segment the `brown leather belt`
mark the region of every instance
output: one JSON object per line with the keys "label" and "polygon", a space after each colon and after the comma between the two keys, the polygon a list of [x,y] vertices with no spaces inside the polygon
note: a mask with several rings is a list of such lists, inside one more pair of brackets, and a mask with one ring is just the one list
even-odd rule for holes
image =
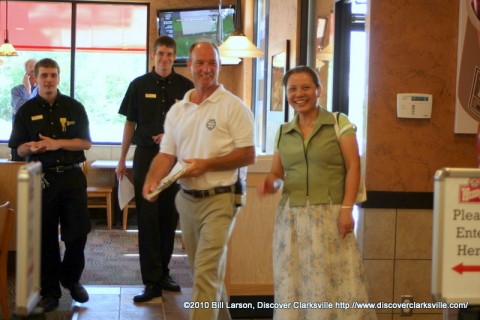
{"label": "brown leather belt", "polygon": [[192,197],[199,198],[203,198],[215,195],[226,193],[231,193],[235,190],[233,186],[219,186],[221,187],[216,187],[211,189],[205,190],[188,190],[182,189],[185,193],[192,196]]}

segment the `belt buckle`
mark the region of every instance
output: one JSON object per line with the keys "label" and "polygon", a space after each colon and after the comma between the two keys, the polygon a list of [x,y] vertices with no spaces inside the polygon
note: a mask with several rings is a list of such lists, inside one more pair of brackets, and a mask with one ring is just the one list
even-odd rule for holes
{"label": "belt buckle", "polygon": [[209,190],[195,190],[194,193],[194,197],[199,198],[205,198],[209,196],[210,196]]}
{"label": "belt buckle", "polygon": [[63,173],[64,171],[64,166],[57,166],[56,169],[56,173]]}

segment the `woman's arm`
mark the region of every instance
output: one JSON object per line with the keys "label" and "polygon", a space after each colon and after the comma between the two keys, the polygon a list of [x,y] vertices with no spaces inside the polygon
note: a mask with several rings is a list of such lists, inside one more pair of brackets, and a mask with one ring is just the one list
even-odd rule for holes
{"label": "woman's arm", "polygon": [[355,224],[352,214],[353,207],[357,195],[360,179],[360,161],[356,135],[352,134],[340,138],[339,143],[346,169],[345,184],[344,195],[338,219],[338,227],[342,240],[348,233],[353,232]]}
{"label": "woman's arm", "polygon": [[270,193],[274,193],[278,191],[279,187],[276,183],[277,179],[283,182],[284,174],[284,170],[281,161],[280,154],[276,151],[273,156],[272,165],[270,173],[266,177],[262,183],[257,186],[257,190],[258,194],[263,195]]}

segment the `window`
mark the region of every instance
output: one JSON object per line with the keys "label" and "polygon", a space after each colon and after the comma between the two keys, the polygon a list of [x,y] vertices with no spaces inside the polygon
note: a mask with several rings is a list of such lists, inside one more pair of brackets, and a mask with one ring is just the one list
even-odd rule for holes
{"label": "window", "polygon": [[335,21],[335,26],[331,25],[335,40],[333,44],[330,40],[325,46],[315,48],[316,52],[316,66],[324,88],[325,96],[321,98],[321,105],[332,111],[339,111],[348,115],[350,119],[357,127],[357,138],[361,157],[364,157],[366,131],[365,130],[366,101],[365,97],[366,89],[366,71],[367,67],[365,21],[367,5],[366,0],[354,0],[350,1],[337,1],[332,8],[327,8],[323,10],[335,10],[328,16],[328,12],[322,12],[319,16],[327,16],[329,20]]}
{"label": "window", "polygon": [[[364,156],[365,118],[366,112],[365,108],[366,72],[366,47],[365,18],[367,6],[367,0],[359,0],[327,2],[320,2],[312,0],[301,0],[300,42],[299,65],[309,65],[316,68],[322,83],[322,93],[319,104],[331,111],[340,111],[348,114],[353,123],[357,125],[357,135],[361,156]],[[260,151],[267,153],[273,153],[273,137],[280,122],[276,121],[274,125],[268,119],[268,65],[264,58],[254,59],[254,82],[252,95],[255,117],[256,145]],[[265,46],[268,41],[268,9],[270,4],[270,0],[261,0],[256,2],[256,45],[265,51],[265,57],[269,57],[272,53],[267,52]],[[323,28],[318,28],[319,21],[324,23]],[[321,29],[323,34],[315,34]],[[333,40],[335,33],[335,44]]]}
{"label": "window", "polygon": [[256,17],[255,22],[256,20],[256,46],[265,52],[264,56],[256,59],[254,59],[254,84],[252,87],[252,105],[254,110],[256,139],[255,144],[262,152],[266,152],[266,120],[267,92],[267,77],[268,73],[267,62],[265,59],[268,55],[266,44],[267,44],[268,28],[267,17],[270,0],[261,0],[256,3],[255,13]]}
{"label": "window", "polygon": [[59,91],[71,96],[80,101],[85,107],[89,117],[92,140],[96,143],[120,143],[122,138],[124,118],[118,114],[118,109],[129,83],[136,77],[146,72],[148,60],[146,55],[148,42],[148,4],[96,3],[26,2],[10,1],[9,38],[19,53],[19,57],[4,57],[0,66],[0,126],[9,129],[0,131],[0,140],[8,141],[11,129],[11,116],[10,89],[14,86],[20,84],[24,73],[24,61],[31,58],[41,59],[47,57],[55,59],[61,67]]}
{"label": "window", "polygon": [[349,103],[348,114],[350,118],[357,126],[357,138],[359,146],[360,157],[365,157],[366,117],[366,106],[367,52],[367,38],[365,30],[365,20],[367,8],[366,0],[357,0],[352,2],[351,7],[352,17],[350,31],[350,46],[349,55],[350,63],[348,96],[349,94]]}

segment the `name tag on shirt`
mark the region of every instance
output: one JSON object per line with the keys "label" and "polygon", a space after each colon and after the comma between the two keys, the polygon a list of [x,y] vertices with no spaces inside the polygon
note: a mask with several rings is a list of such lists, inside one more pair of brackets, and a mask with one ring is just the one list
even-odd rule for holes
{"label": "name tag on shirt", "polygon": [[32,121],[41,120],[43,119],[43,115],[34,115],[36,116],[32,116],[31,119]]}
{"label": "name tag on shirt", "polygon": [[146,93],[145,96],[145,98],[156,98],[157,95],[153,93]]}

